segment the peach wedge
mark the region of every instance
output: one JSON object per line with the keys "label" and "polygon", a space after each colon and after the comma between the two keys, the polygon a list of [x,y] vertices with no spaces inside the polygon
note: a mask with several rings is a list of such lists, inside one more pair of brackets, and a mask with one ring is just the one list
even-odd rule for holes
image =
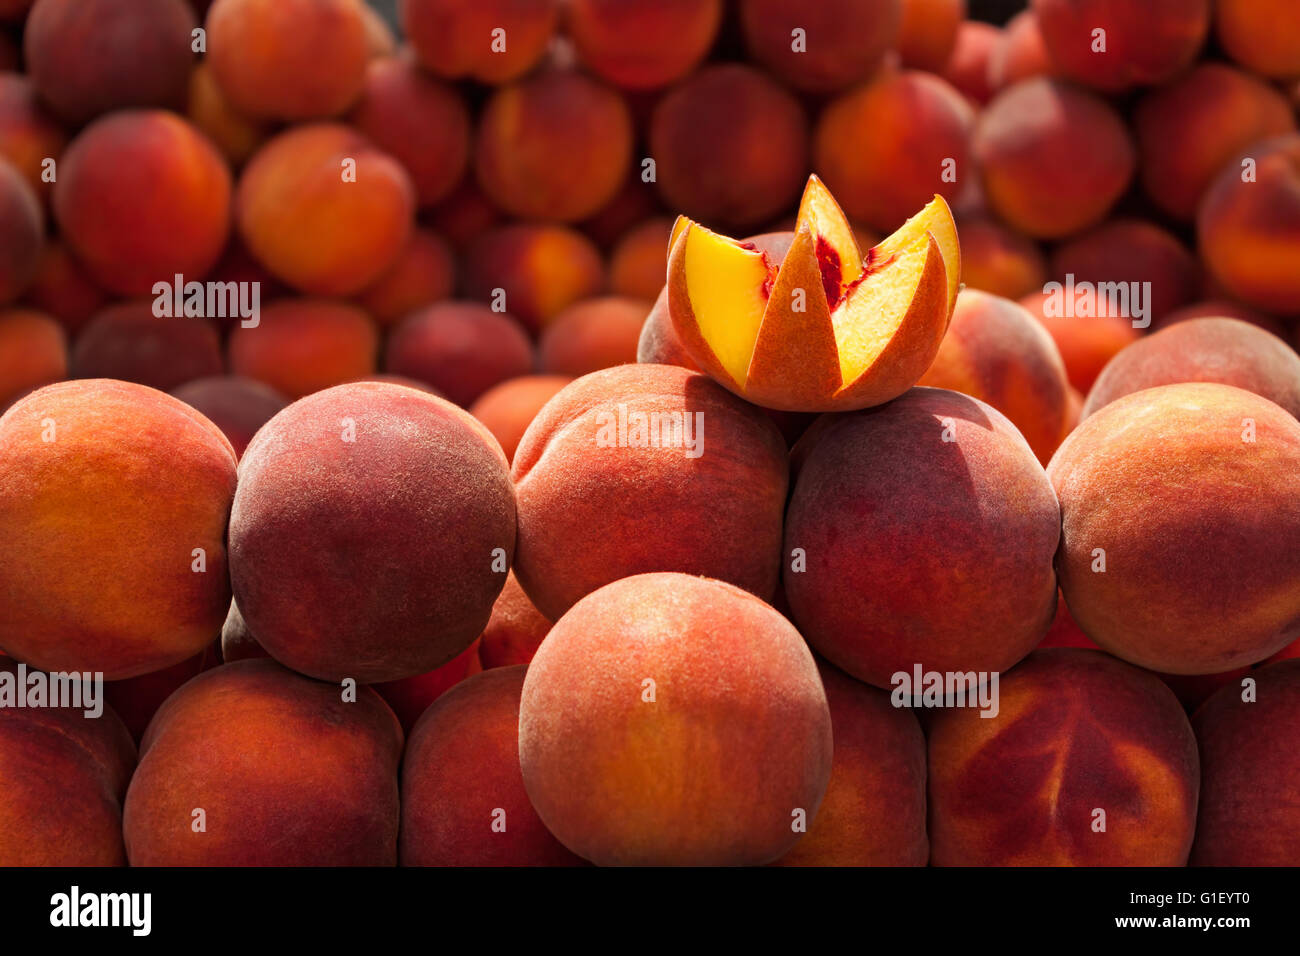
{"label": "peach wedge", "polygon": [[705,372],[738,395],[758,405],[787,411],[818,412],[851,410],[882,404],[909,389],[930,367],[947,328],[960,282],[960,253],[955,226],[947,203],[939,196],[863,257],[848,220],[821,181],[814,175],[808,181],[788,248],[777,263],[782,244],[731,240],[681,216],[670,238],[667,290],[671,320],[689,354]]}

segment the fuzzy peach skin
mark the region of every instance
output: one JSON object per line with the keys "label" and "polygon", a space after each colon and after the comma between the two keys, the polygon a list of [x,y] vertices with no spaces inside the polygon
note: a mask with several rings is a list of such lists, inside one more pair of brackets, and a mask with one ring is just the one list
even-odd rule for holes
{"label": "fuzzy peach skin", "polygon": [[1285,96],[1266,82],[1249,73],[1221,63],[1202,62],[1177,79],[1146,94],[1135,108],[1133,122],[1140,153],[1141,177],[1144,190],[1162,210],[1182,221],[1193,221],[1200,200],[1218,172],[1237,155],[1260,140],[1296,131],[1296,118]]}
{"label": "fuzzy peach skin", "polygon": [[329,387],[353,381],[375,372],[379,345],[378,330],[365,312],[350,304],[324,299],[285,299],[262,308],[258,325],[246,327],[241,324],[233,330],[227,344],[230,373],[265,383],[291,400]]}
{"label": "fuzzy peach skin", "polygon": [[67,341],[62,326],[51,317],[31,309],[0,309],[0,413],[20,397],[35,388],[59,381],[67,377]]}
{"label": "fuzzy peach skin", "polygon": [[453,252],[445,240],[429,229],[417,228],[405,249],[386,272],[354,297],[354,301],[360,306],[383,328],[391,328],[415,311],[452,297],[456,281],[456,265]]}
{"label": "fuzzy peach skin", "polygon": [[611,251],[609,264],[610,290],[616,294],[653,302],[665,286],[668,240],[671,234],[673,223],[671,219],[656,217],[644,221],[625,233]]}
{"label": "fuzzy peach skin", "polygon": [[[459,0],[402,0],[400,7],[401,25],[423,68],[436,75],[449,79],[473,79],[483,83],[496,85],[512,80],[528,72],[543,56],[559,22],[560,6],[557,0],[476,0],[472,4]],[[504,47],[493,44],[494,30],[503,30]]]}
{"label": "fuzzy peach skin", "polygon": [[18,298],[28,287],[36,276],[45,237],[44,219],[40,203],[35,193],[16,168],[7,161],[0,159],[0,304],[7,304]]}
{"label": "fuzzy peach skin", "polygon": [[816,176],[809,178],[796,221],[797,231],[737,241],[715,233],[681,216],[671,240],[667,289],[670,318],[683,347],[701,369],[736,394],[762,407],[795,412],[840,411],[880,404],[904,392],[917,381],[935,358],[960,287],[960,247],[948,205],[938,195],[898,230],[863,254],[846,217]]}
{"label": "fuzzy peach skin", "polygon": [[[1189,67],[1204,45],[1210,28],[1211,0],[1146,0],[1138,5],[1124,0],[1031,0],[1049,56],[1063,77],[1110,93],[1138,86],[1154,86],[1168,81]],[[1100,49],[1096,30],[1104,31],[1105,50]]]}
{"label": "fuzzy peach skin", "polygon": [[[866,78],[878,67],[899,39],[902,22],[902,0],[828,0],[800,6],[781,0],[741,0],[739,8],[741,26],[749,55],[793,87],[815,93],[835,92]],[[802,50],[793,48],[793,31],[803,29],[805,42]]]}
{"label": "fuzzy peach skin", "polygon": [[516,223],[484,232],[468,249],[463,266],[463,291],[469,297],[504,309],[533,331],[541,329],[570,304],[601,293],[606,281],[604,263],[597,248],[587,237],[573,229],[557,225]]}
{"label": "fuzzy peach skin", "polygon": [[491,617],[480,638],[479,656],[483,669],[488,669],[529,663],[552,626],[552,622],[539,612],[525,593],[512,571],[504,588],[494,604]]}
{"label": "fuzzy peach skin", "polygon": [[952,202],[970,172],[970,143],[976,115],[964,97],[940,77],[914,70],[897,71],[885,69],[870,82],[845,93],[826,107],[817,123],[813,138],[813,164],[850,217],[882,233],[895,229],[936,194]]}
{"label": "fuzzy peach skin", "polygon": [[411,179],[400,164],[351,128],[334,122],[295,127],[271,139],[247,164],[239,181],[236,197],[236,216],[241,237],[252,254],[276,277],[306,294],[344,296],[362,291],[393,265],[409,241],[412,232],[416,197]]}
{"label": "fuzzy peach skin", "polygon": [[1300,9],[1286,0],[1217,0],[1214,11],[1216,36],[1230,57],[1245,68],[1269,78],[1286,80],[1300,77]]}
{"label": "fuzzy peach skin", "polygon": [[[1300,134],[1292,134],[1254,144],[1222,168],[1202,198],[1197,215],[1197,232],[1202,256],[1211,274],[1232,297],[1262,310],[1288,316],[1300,316],[1300,274],[1294,266],[1300,253]],[[1253,160],[1253,181],[1243,182],[1245,160]]]}
{"label": "fuzzy peach skin", "polygon": [[[516,573],[525,591],[544,615],[555,621],[581,597],[618,578],[649,571],[678,571],[715,577],[743,587],[765,599],[772,597],[779,575],[779,546],[787,479],[784,440],[769,419],[704,376],[671,366],[625,365],[581,377],[549,401],[529,427],[515,455],[512,473],[519,504]],[[662,415],[652,437],[649,423],[637,430],[633,417]],[[691,431],[670,428],[673,415],[689,416]]]}
{"label": "fuzzy peach skin", "polygon": [[1067,421],[1069,384],[1061,356],[1048,332],[1022,307],[1011,300],[966,288],[959,295],[950,326],[931,367],[917,385],[948,389],[978,398],[1005,414],[1023,435],[1040,462],[1046,464],[1057,447]]}
{"label": "fuzzy peach skin", "polygon": [[191,316],[159,317],[154,314],[152,300],[137,300],[113,305],[100,312],[77,336],[70,358],[70,377],[115,379],[139,383],[164,392],[197,378],[221,374],[225,369],[217,330],[206,319]]}
{"label": "fuzzy peach skin", "polygon": [[1113,357],[1140,337],[1140,332],[1134,328],[1130,317],[1111,314],[1103,316],[1080,316],[1056,314],[1061,311],[1059,298],[1040,291],[1025,296],[1019,302],[1032,316],[1043,324],[1053,339],[1064,362],[1071,385],[1082,393],[1087,393],[1104,367]]}
{"label": "fuzzy peach skin", "polygon": [[819,420],[794,448],[795,482],[786,518],[783,583],[794,620],[815,650],[855,678],[887,689],[894,674],[921,665],[926,671],[1001,671],[1025,656],[1048,630],[1056,603],[1056,577],[1051,563],[1061,534],[1056,497],[1030,447],[1008,419],[980,400],[942,389],[916,388],[885,406]]}
{"label": "fuzzy peach skin", "polygon": [[544,373],[578,376],[602,369],[637,361],[637,351],[642,327],[651,307],[649,301],[617,296],[605,296],[584,301],[570,307],[556,317],[542,334],[538,349],[538,366]]}
{"label": "fuzzy peach skin", "polygon": [[397,384],[357,383],[328,389],[294,403],[262,427],[244,454],[230,525],[231,577],[236,600],[251,632],[273,657],[296,670],[324,680],[391,681],[427,672],[465,651],[482,630],[504,582],[515,542],[515,502],[503,453],[488,431],[469,415],[446,400]]}
{"label": "fuzzy peach skin", "polygon": [[532,345],[524,328],[511,316],[472,302],[450,301],[437,304],[409,316],[390,333],[385,349],[384,366],[386,371],[428,383],[456,404],[467,407],[491,387],[534,370],[534,357]]}
{"label": "fuzzy peach skin", "polygon": [[893,706],[887,693],[859,682],[830,665],[819,661],[818,669],[828,701],[834,740],[831,776],[822,804],[806,835],[776,863],[783,866],[924,866],[930,854],[926,827],[926,743],[918,721],[910,710]]}
{"label": "fuzzy peach skin", "polygon": [[231,177],[226,162],[210,141],[179,116],[165,111],[128,111],[108,114],[82,131],[64,152],[53,193],[53,214],[64,239],[99,285],[122,296],[148,296],[157,282],[171,283],[179,273],[188,281],[198,281],[217,265],[231,229]]}
{"label": "fuzzy peach skin", "polygon": [[959,217],[962,263],[962,280],[966,287],[1011,299],[1018,299],[1042,288],[1047,280],[1047,262],[1038,244],[987,216]]}
{"label": "fuzzy peach skin", "polygon": [[713,226],[753,226],[771,219],[792,205],[808,166],[808,123],[802,106],[794,96],[763,73],[747,65],[731,63],[706,66],[660,98],[649,121],[649,156],[655,160],[656,183],[668,207]]}
{"label": "fuzzy peach skin", "polygon": [[1212,674],[1261,661],[1300,635],[1300,499],[1300,421],[1269,400],[1234,386],[1202,382],[1159,386],[1117,398],[1084,420],[1057,452],[1047,470],[1062,505],[1063,531],[1057,564],[1062,590],[1081,629],[1104,649],[1137,665],[1172,674]]}
{"label": "fuzzy peach skin", "polygon": [[22,303],[57,319],[70,334],[74,334],[87,324],[107,303],[109,297],[91,278],[84,267],[60,240],[47,241],[40,254],[35,273],[22,298]]}
{"label": "fuzzy peach skin", "polygon": [[[136,749],[127,730],[110,706],[97,718],[86,718],[84,709],[46,707],[20,708],[0,708],[0,774],[7,783],[0,793],[0,867],[114,867],[126,864],[121,831],[122,803],[136,760]],[[16,680],[16,665],[5,661],[0,667]]]}
{"label": "fuzzy peach skin", "polygon": [[1251,324],[1228,318],[1199,318],[1179,322],[1140,340],[1117,355],[1105,368],[1089,394],[1082,413],[1085,418],[1120,397],[1148,388],[1183,382],[1215,382],[1248,390],[1269,399],[1300,419],[1300,357],[1285,341]]}
{"label": "fuzzy peach skin", "polygon": [[198,25],[194,13],[183,0],[134,0],[126,5],[117,0],[42,0],[34,5],[24,29],[24,53],[28,71],[42,99],[66,122],[77,127],[96,117],[117,110],[147,107],[181,109],[185,103],[189,74],[194,62],[191,32]]}
{"label": "fuzzy peach skin", "polygon": [[977,708],[945,708],[934,711],[928,730],[931,863],[937,866],[1181,866],[1186,863],[1196,822],[1199,777],[1196,738],[1174,694],[1156,677],[1092,649],[1054,648],[1036,652],[999,680],[998,713],[990,719]]}
{"label": "fuzzy peach skin", "polygon": [[145,386],[95,379],[57,383],[26,396],[0,418],[0,602],[8,609],[0,620],[0,648],[41,670],[101,670],[107,680],[122,679],[164,668],[196,654],[214,638],[230,601],[225,536],[236,479],[234,452],[217,427],[184,403]]}
{"label": "fuzzy peach skin", "polygon": [[1064,237],[1100,222],[1129,185],[1136,169],[1136,152],[1124,123],[1114,108],[1096,96],[1059,81],[1041,78],[1020,82],[995,96],[981,115],[973,137],[973,155],[981,171],[983,191],[990,209],[1008,225],[1032,237],[1048,239]]}
{"label": "fuzzy peach skin", "polygon": [[158,711],[141,741],[140,762],[126,796],[123,826],[127,855],[133,866],[391,866],[396,862],[399,815],[398,769],[403,743],[401,727],[390,709],[372,689],[358,686],[350,703],[339,686],[313,681],[266,659],[238,661],[200,674],[168,699]]}
{"label": "fuzzy peach skin", "polygon": [[984,104],[992,97],[994,90],[989,77],[991,60],[1003,37],[1003,30],[996,26],[978,21],[967,20],[959,24],[952,53],[941,74],[948,82],[977,104]]}
{"label": "fuzzy peach skin", "polygon": [[519,715],[519,755],[526,791],[544,824],[567,848],[598,865],[751,865],[774,861],[796,844],[806,823],[815,819],[832,770],[832,718],[814,660],[796,629],[779,613],[749,593],[722,582],[674,573],[653,573],[618,580],[588,596],[557,622],[527,669]]}
{"label": "fuzzy peach skin", "polygon": [[30,79],[18,73],[0,73],[0,156],[13,164],[43,200],[48,198],[52,185],[43,177],[46,159],[58,161],[67,143],[67,134],[58,120],[54,118],[40,100]]}
{"label": "fuzzy peach skin", "polygon": [[368,68],[362,95],[349,114],[349,120],[377,146],[397,159],[410,174],[420,207],[431,206],[447,196],[455,187],[468,167],[470,147],[470,119],[467,107],[457,89],[423,72],[410,55],[373,59]]}
{"label": "fuzzy peach skin", "polygon": [[239,112],[255,118],[284,121],[303,121],[338,116],[354,103],[362,92],[370,50],[365,16],[358,0],[216,0],[207,16],[208,48],[207,59],[226,98]]}
{"label": "fuzzy peach skin", "polygon": [[1201,805],[1190,863],[1197,866],[1295,866],[1300,863],[1300,830],[1295,795],[1300,762],[1300,660],[1283,660],[1258,669],[1252,675],[1255,682],[1254,700],[1243,701],[1243,690],[1238,682],[1224,687],[1206,702],[1193,717],[1202,763]]}
{"label": "fuzzy peach skin", "polygon": [[519,712],[526,667],[519,665],[477,674],[448,692],[427,710],[411,732],[404,759],[401,784],[402,822],[398,861],[404,866],[570,866],[584,863],[551,835],[534,810],[525,791],[519,761]]}
{"label": "fuzzy peach skin", "polygon": [[206,377],[192,380],[172,390],[172,395],[194,408],[219,427],[231,444],[237,458],[242,456],[252,438],[261,427],[288,404],[288,400],[268,385],[234,375]]}
{"label": "fuzzy peach skin", "polygon": [[513,461],[516,450],[527,428],[546,403],[573,380],[569,375],[522,375],[507,380],[487,390],[469,406],[470,413],[488,428],[501,445],[507,459]]}
{"label": "fuzzy peach skin", "polygon": [[723,0],[570,0],[566,10],[566,32],[573,41],[579,61],[593,73],[618,86],[631,89],[653,89],[665,86],[687,75],[706,57],[713,45],[723,18]]}

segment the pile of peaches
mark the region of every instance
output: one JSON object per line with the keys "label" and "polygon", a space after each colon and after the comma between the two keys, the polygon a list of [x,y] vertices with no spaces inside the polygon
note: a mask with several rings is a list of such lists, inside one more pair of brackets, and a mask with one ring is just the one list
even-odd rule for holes
{"label": "pile of peaches", "polygon": [[[1300,310],[1300,5],[1268,0],[1033,0],[1003,28],[970,20],[963,0],[402,0],[400,38],[361,0],[0,0],[0,865],[1300,865]],[[77,687],[102,678],[106,705],[30,697],[31,687]]]}

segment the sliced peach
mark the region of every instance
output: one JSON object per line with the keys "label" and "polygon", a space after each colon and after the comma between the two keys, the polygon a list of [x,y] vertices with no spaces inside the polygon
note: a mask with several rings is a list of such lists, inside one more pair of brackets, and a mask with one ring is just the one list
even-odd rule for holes
{"label": "sliced peach", "polygon": [[815,175],[808,180],[793,233],[738,242],[680,216],[669,239],[668,298],[670,317],[683,345],[700,368],[735,393],[761,406],[788,411],[815,412],[848,410],[880,404],[906,391],[922,376],[934,358],[947,327],[960,285],[960,248],[950,209],[940,196],[863,257],[851,225],[827,189]]}

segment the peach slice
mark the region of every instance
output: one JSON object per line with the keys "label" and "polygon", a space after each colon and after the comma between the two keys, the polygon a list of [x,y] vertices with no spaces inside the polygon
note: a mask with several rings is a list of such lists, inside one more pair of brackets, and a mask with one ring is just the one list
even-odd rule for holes
{"label": "peach slice", "polygon": [[694,362],[721,384],[754,404],[787,411],[818,412],[850,410],[882,404],[910,388],[929,369],[947,328],[960,284],[960,248],[949,205],[939,196],[863,257],[850,223],[818,177],[810,176],[789,242],[737,241],[680,216],[670,236],[667,290],[671,321]]}

